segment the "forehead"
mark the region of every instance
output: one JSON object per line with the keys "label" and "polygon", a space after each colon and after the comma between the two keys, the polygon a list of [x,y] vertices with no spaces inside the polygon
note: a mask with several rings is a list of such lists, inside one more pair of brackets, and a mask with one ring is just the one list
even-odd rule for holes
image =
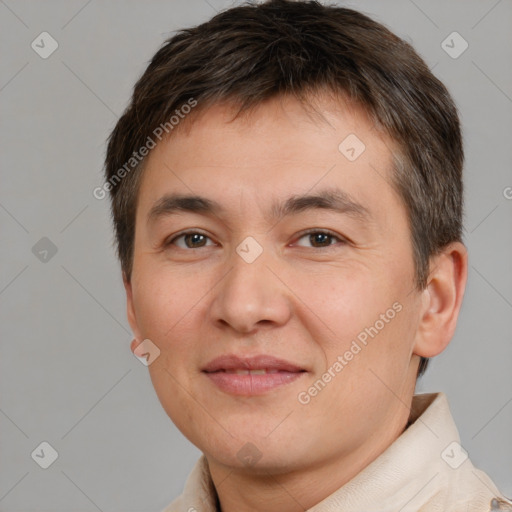
{"label": "forehead", "polygon": [[380,203],[398,200],[391,185],[391,179],[393,142],[380,133],[358,106],[318,97],[307,111],[295,98],[279,97],[263,103],[234,119],[237,110],[228,104],[217,104],[194,114],[192,122],[186,119],[183,127],[158,144],[148,156],[139,192],[139,206],[146,216],[164,194],[176,193],[208,197],[240,211],[246,201],[255,202],[260,206],[268,202],[269,209],[276,209],[276,198],[299,194],[321,188],[336,188],[374,209],[391,207]]}

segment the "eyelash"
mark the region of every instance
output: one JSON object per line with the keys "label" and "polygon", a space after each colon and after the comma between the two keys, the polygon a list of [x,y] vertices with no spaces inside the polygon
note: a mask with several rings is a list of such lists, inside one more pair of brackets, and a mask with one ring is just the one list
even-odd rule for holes
{"label": "eyelash", "polygon": [[[296,240],[299,240],[304,237],[313,234],[323,234],[328,236],[332,239],[336,239],[339,243],[344,244],[348,243],[346,239],[340,236],[329,230],[313,228],[301,233]],[[177,240],[188,235],[196,234],[201,235],[211,240],[209,236],[202,232],[197,230],[189,230],[181,233],[169,240],[163,243],[165,247],[167,247],[174,244]],[[310,247],[316,249],[326,249],[336,244],[331,244],[321,247]],[[192,250],[195,248],[187,248],[186,250]],[[200,249],[206,246],[202,246],[197,248]]]}

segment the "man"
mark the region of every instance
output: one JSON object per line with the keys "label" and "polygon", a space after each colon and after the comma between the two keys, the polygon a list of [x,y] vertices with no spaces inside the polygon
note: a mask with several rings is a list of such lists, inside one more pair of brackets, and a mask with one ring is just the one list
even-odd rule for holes
{"label": "man", "polygon": [[152,382],[164,409],[183,434],[203,452],[182,493],[167,511],[342,511],[347,512],[512,510],[490,479],[467,459],[443,393],[413,396],[417,377],[426,370],[428,359],[444,351],[454,333],[467,279],[467,253],[461,239],[463,154],[458,115],[448,92],[409,45],[372,20],[352,10],[309,2],[272,1],[225,10],[203,25],[176,34],[156,54],[135,87],[132,100],[110,137],[106,160],[106,174],[127,298],[128,319],[135,335],[131,351],[147,358]]}

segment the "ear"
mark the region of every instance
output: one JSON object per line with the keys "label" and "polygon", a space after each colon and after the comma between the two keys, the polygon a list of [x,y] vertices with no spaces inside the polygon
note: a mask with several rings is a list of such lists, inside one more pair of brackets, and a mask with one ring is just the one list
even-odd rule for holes
{"label": "ear", "polygon": [[128,280],[125,273],[123,271],[123,282],[126,294],[127,308],[127,318],[135,338],[131,343],[130,348],[133,353],[135,349],[141,342],[142,340],[138,326],[136,318],[133,296],[132,281]]}
{"label": "ear", "polygon": [[466,247],[460,242],[453,242],[445,247],[441,253],[430,259],[430,272],[427,286],[421,293],[422,306],[413,354],[428,358],[438,355],[445,349],[453,337],[466,285],[468,264],[467,251]]}

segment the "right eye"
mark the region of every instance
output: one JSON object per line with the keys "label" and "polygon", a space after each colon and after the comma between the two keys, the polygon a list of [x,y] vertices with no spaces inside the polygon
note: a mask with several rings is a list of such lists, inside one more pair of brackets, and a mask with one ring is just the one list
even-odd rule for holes
{"label": "right eye", "polygon": [[189,231],[181,233],[165,243],[165,246],[175,245],[181,249],[194,249],[204,247],[208,245],[213,245],[215,243],[207,244],[207,240],[211,240],[208,236],[200,232],[196,231]]}

